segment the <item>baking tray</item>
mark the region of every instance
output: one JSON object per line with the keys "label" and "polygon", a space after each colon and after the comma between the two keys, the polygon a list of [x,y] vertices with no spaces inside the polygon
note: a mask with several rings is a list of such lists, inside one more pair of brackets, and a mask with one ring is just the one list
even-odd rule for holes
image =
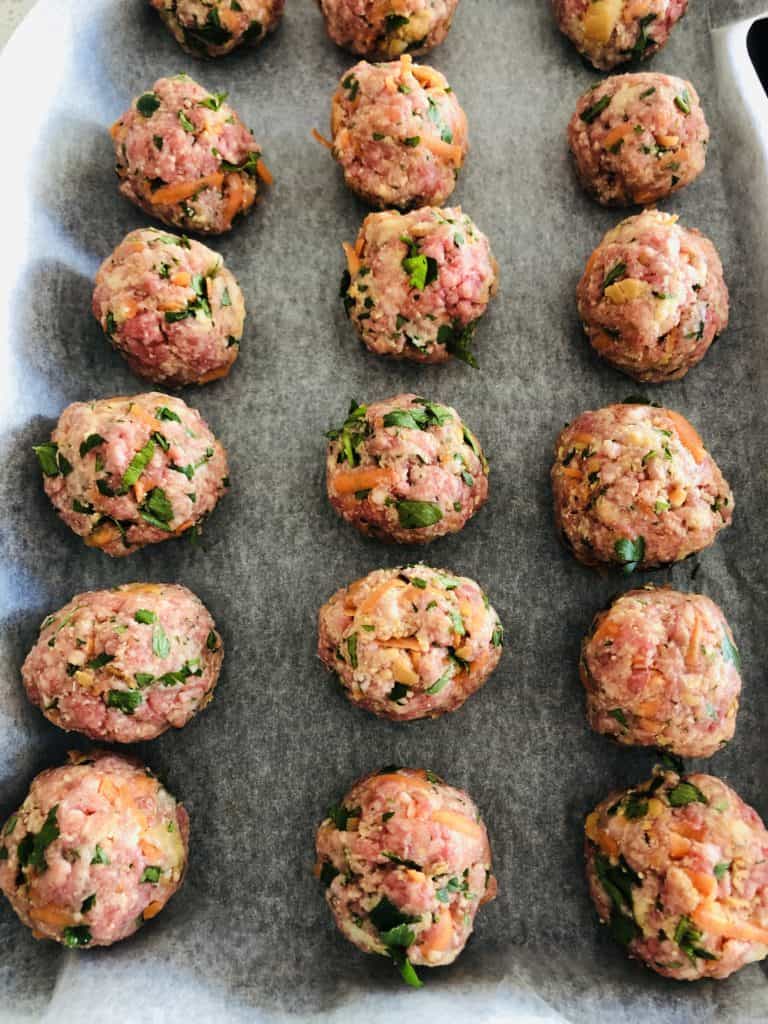
{"label": "baking tray", "polygon": [[[259,51],[205,64],[183,55],[143,0],[41,0],[0,57],[5,143],[2,163],[3,233],[1,515],[0,814],[18,806],[33,775],[87,741],[57,731],[24,699],[18,671],[43,617],[77,591],[141,579],[183,581],[208,603],[227,642],[224,670],[214,705],[182,731],[135,748],[188,806],[192,822],[191,862],[186,886],[152,926],[112,949],[76,953],[33,940],[4,902],[0,911],[2,1020],[23,1022],[394,1021],[744,1022],[768,1018],[766,970],[754,964],[725,982],[674,983],[629,962],[601,929],[587,897],[581,855],[583,815],[608,791],[646,778],[655,760],[650,752],[620,750],[587,729],[576,665],[579,641],[595,610],[630,581],[583,569],[559,546],[552,527],[548,473],[555,434],[573,415],[637,392],[637,386],[595,359],[579,330],[573,292],[587,254],[622,213],[595,206],[576,185],[565,147],[565,126],[577,97],[596,77],[555,29],[546,0],[462,0],[449,41],[428,58],[448,76],[469,116],[472,150],[454,197],[490,236],[501,267],[501,292],[478,332],[479,372],[465,366],[415,367],[380,361],[357,345],[338,298],[342,240],[352,240],[366,209],[345,190],[337,168],[309,132],[327,125],[330,93],[351,58],[328,43],[314,2],[291,0],[283,27]],[[230,235],[213,242],[241,279],[250,314],[241,358],[229,379],[183,395],[201,410],[230,451],[233,489],[207,524],[201,544],[168,543],[114,562],[68,533],[45,499],[32,451],[68,402],[145,389],[104,341],[88,310],[95,267],[127,231],[150,222],[116,193],[107,125],[155,78],[183,70],[211,89],[225,89],[260,141],[277,183],[260,209]],[[766,99],[746,56],[746,29],[766,2],[695,2],[652,68],[691,77],[701,94],[714,134],[705,174],[663,206],[716,240],[732,294],[732,325],[702,363],[684,379],[652,392],[696,423],[737,494],[736,522],[709,551],[652,579],[708,593],[728,614],[744,656],[744,698],[735,741],[707,764],[768,818],[766,722],[766,425],[768,292]],[[314,825],[357,776],[385,763],[427,765],[473,794],[488,821],[499,880],[499,898],[479,914],[475,936],[455,967],[427,973],[423,991],[405,990],[388,962],[359,954],[336,933],[312,870]],[[315,610],[335,588],[374,569],[420,558],[475,578],[488,589],[507,629],[508,644],[499,671],[461,711],[433,722],[405,725],[378,721],[347,704],[315,658]],[[374,399],[411,389],[455,405],[483,442],[492,464],[490,503],[463,532],[422,549],[389,547],[361,538],[335,516],[324,495],[324,431],[343,417],[350,399]]]}

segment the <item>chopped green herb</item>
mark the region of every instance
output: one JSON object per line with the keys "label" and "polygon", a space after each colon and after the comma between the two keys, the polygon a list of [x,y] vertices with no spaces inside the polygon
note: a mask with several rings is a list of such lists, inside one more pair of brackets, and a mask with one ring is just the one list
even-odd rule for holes
{"label": "chopped green herb", "polygon": [[134,678],[137,684],[140,689],[144,688],[152,683],[155,677],[150,673],[139,672],[134,674]]}
{"label": "chopped green herb", "polygon": [[123,494],[127,492],[129,488],[136,483],[153,457],[156,446],[154,441],[150,438],[141,450],[135,453],[122,478],[120,490]]}
{"label": "chopped green herb", "polygon": [[229,94],[225,91],[211,94],[201,101],[199,101],[199,105],[207,108],[213,111],[218,111],[226,99]]}
{"label": "chopped green herb", "polygon": [[610,711],[609,715],[615,719],[624,729],[628,728],[626,716],[623,710],[619,708],[617,708]]}
{"label": "chopped green herb", "polygon": [[614,550],[617,560],[622,567],[624,574],[631,574],[643,560],[645,553],[645,542],[644,537],[640,536],[635,539],[623,538],[615,542],[614,546]]}
{"label": "chopped green herb", "polygon": [[93,893],[82,902],[81,907],[81,913],[86,914],[92,909],[95,904],[96,900],[96,895],[97,894]]}
{"label": "chopped green herb", "polygon": [[173,411],[167,407],[158,407],[155,411],[156,417],[160,420],[173,421],[181,423],[180,417]]}
{"label": "chopped green herb", "polygon": [[400,525],[407,529],[420,529],[427,528],[442,520],[443,516],[440,506],[433,502],[413,500],[399,500],[396,505]]}
{"label": "chopped green herb", "polygon": [[55,442],[47,442],[38,446],[33,446],[33,450],[38,460],[41,469],[44,475],[50,477],[55,477],[59,475],[68,476],[72,471],[72,465],[60,452]]}
{"label": "chopped green herb", "polygon": [[357,647],[358,637],[357,633],[354,633],[347,638],[347,649],[349,662],[352,668],[358,668]]}
{"label": "chopped green herb", "polygon": [[622,261],[618,261],[607,274],[603,282],[602,288],[605,289],[620,279],[626,273],[627,269],[626,263]]}
{"label": "chopped green herb", "polygon": [[103,652],[98,655],[87,662],[85,666],[87,669],[94,670],[98,670],[115,660],[115,656],[107,654],[106,652]]}
{"label": "chopped green herb", "polygon": [[139,510],[142,518],[149,524],[159,529],[170,532],[169,524],[173,518],[173,508],[165,492],[162,488],[155,487],[149,491]]}
{"label": "chopped green herb", "polygon": [[134,613],[134,618],[137,623],[144,624],[151,624],[157,621],[157,616],[155,612],[145,609],[139,609]]}
{"label": "chopped green herb", "polygon": [[688,115],[691,111],[691,103],[690,96],[686,88],[681,94],[675,96],[674,101],[675,105],[683,114]]}
{"label": "chopped green herb", "polygon": [[612,97],[609,95],[604,95],[601,99],[586,109],[580,116],[582,121],[588,124],[593,123],[597,118],[610,104]]}
{"label": "chopped green herb", "polygon": [[451,680],[453,677],[453,668],[451,667],[427,689],[425,692],[430,695],[435,695],[440,693]]}
{"label": "chopped green herb", "polygon": [[388,694],[388,699],[396,703],[400,702],[408,696],[410,691],[408,687],[402,683],[396,682]]}
{"label": "chopped green herb", "polygon": [[667,797],[671,806],[676,807],[681,807],[696,802],[708,804],[708,798],[692,783],[685,781],[681,781],[672,789],[667,792]]}
{"label": "chopped green herb", "polygon": [[117,709],[128,715],[132,715],[136,709],[140,706],[143,700],[141,693],[136,690],[109,690],[106,696],[106,703],[108,707]]}
{"label": "chopped green herb", "polygon": [[146,118],[151,117],[156,110],[160,107],[161,102],[158,96],[153,92],[147,92],[140,96],[136,102],[136,108],[141,115]]}
{"label": "chopped green herb", "polygon": [[150,865],[145,867],[140,878],[141,883],[157,884],[159,882],[162,872],[161,866]]}
{"label": "chopped green herb", "polygon": [[349,819],[359,817],[361,813],[361,807],[349,809],[341,805],[333,805],[328,812],[328,816],[333,822],[336,828],[340,831],[346,831]]}
{"label": "chopped green herb", "polygon": [[741,669],[741,661],[740,652],[729,636],[724,630],[721,645],[722,656],[725,660],[732,663],[737,669]]}
{"label": "chopped green herb", "polygon": [[347,418],[341,428],[328,431],[326,435],[330,440],[339,440],[341,449],[339,461],[346,461],[354,468],[360,461],[358,450],[372,430],[366,419],[367,406],[356,402],[352,401]]}
{"label": "chopped green herb", "polygon": [[386,30],[388,33],[393,32],[409,23],[410,19],[408,16],[393,13],[386,15],[385,20]]}
{"label": "chopped green herb", "polygon": [[154,627],[153,632],[152,645],[153,653],[159,658],[164,659],[168,657],[170,653],[170,642],[162,626],[158,622]]}
{"label": "chopped green herb", "polygon": [[414,136],[412,137],[408,137],[403,140],[404,144],[409,147],[414,148],[420,144],[421,140],[421,136]]}
{"label": "chopped green herb", "polygon": [[90,862],[91,865],[108,865],[110,862],[109,858],[100,845],[96,844],[92,858]]}
{"label": "chopped green herb", "polygon": [[18,845],[17,852],[20,868],[23,870],[29,867],[41,872],[46,869],[45,852],[47,848],[60,834],[57,819],[58,804],[55,804],[49,811],[43,824],[37,833],[28,832]]}
{"label": "chopped green herb", "polygon": [[104,443],[104,438],[96,432],[87,436],[85,440],[79,445],[79,452],[81,459],[94,448]]}
{"label": "chopped green herb", "polygon": [[91,931],[86,925],[79,925],[77,926],[66,926],[63,930],[63,944],[69,948],[77,948],[89,945],[92,939]]}

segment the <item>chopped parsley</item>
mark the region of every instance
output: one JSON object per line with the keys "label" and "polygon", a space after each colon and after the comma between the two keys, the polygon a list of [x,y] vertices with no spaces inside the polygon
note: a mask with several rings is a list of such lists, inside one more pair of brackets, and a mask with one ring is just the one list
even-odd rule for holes
{"label": "chopped parsley", "polygon": [[161,104],[159,97],[153,92],[147,92],[140,96],[136,102],[136,109],[143,117],[147,118],[151,117]]}
{"label": "chopped parsley", "polygon": [[442,511],[439,505],[433,502],[414,500],[399,500],[396,505],[400,525],[407,529],[420,529],[427,528],[441,521],[443,517]]}
{"label": "chopped parsley", "polygon": [[111,708],[115,708],[128,715],[132,715],[136,709],[140,706],[143,700],[141,693],[136,690],[109,690],[106,696],[106,705]]}

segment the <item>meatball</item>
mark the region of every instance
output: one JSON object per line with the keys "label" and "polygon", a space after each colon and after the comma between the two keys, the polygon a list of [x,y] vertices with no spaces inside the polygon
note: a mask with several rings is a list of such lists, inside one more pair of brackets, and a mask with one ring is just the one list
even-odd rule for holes
{"label": "meatball", "polygon": [[225,55],[241,45],[261,43],[269,32],[276,29],[283,15],[285,0],[181,0],[149,0],[181,47],[189,54],[214,58]]}
{"label": "meatball", "polygon": [[238,355],[245,314],[244,299],[236,279],[224,265],[222,257],[197,241],[150,228],[132,231],[104,262],[98,271],[92,305],[93,312],[113,346],[123,354],[134,372],[156,383],[172,386],[204,383],[226,376]]}
{"label": "meatball", "polygon": [[641,4],[633,0],[554,0],[555,16],[560,30],[571,39],[577,50],[598,69],[607,70],[627,61],[645,59],[653,55],[665,45],[673,28],[686,12],[689,0],[642,0]]}
{"label": "meatball", "polygon": [[318,0],[330,38],[338,45],[352,52],[374,60],[386,61],[398,57],[405,52],[412,54],[423,54],[445,41],[459,0],[393,0],[388,4],[383,4],[378,0]]}
{"label": "meatball", "polygon": [[498,617],[481,588],[473,580],[419,564],[400,568],[379,570],[337,591],[320,610],[318,655],[328,669],[336,672],[350,701],[384,718],[401,721],[436,716],[458,709],[485,682],[500,661],[504,632]]}
{"label": "meatball", "polygon": [[659,746],[681,757],[709,757],[733,737],[741,687],[739,653],[724,614],[712,600],[702,595],[648,587],[623,594],[607,609],[597,614],[581,648],[580,675],[586,691],[588,721],[595,731],[608,735],[624,745]]}
{"label": "meatball", "polygon": [[612,936],[627,948],[629,955],[663,976],[679,980],[726,977],[747,964],[768,956],[768,833],[757,813],[720,779],[701,773],[686,778],[673,772],[657,772],[649,782],[609,796],[586,818],[586,865],[590,892],[601,920],[609,922]]}
{"label": "meatball", "polygon": [[34,448],[44,477],[44,488],[63,521],[91,547],[98,547],[111,556],[127,555],[147,544],[157,543],[190,531],[197,532],[229,485],[226,453],[198,412],[178,398],[157,392],[73,403],[63,411],[49,441]]}
{"label": "meatball", "polygon": [[401,543],[422,543],[450,533],[458,532],[486,501],[488,490],[488,464],[477,440],[453,408],[434,403],[409,393],[368,405],[352,403],[348,418],[339,429],[330,431],[327,458],[327,491],[332,505],[342,517],[366,535]]}
{"label": "meatball", "polygon": [[702,359],[728,321],[729,297],[719,256],[712,242],[701,233],[678,224],[678,217],[655,210],[648,210],[627,219],[606,234],[590,258],[577,289],[578,309],[591,344],[608,362],[639,381],[658,383],[681,377]]}
{"label": "meatball", "polygon": [[576,558],[587,565],[611,564],[622,566],[625,572],[656,567],[676,562],[711,545],[720,530],[731,523],[734,505],[732,492],[692,425],[677,412],[644,404],[618,404],[584,413],[562,431],[557,440],[552,476],[556,525]]}
{"label": "meatball", "polygon": [[103,742],[135,742],[154,738],[171,727],[180,728],[211,701],[223,658],[222,642],[210,613],[195,595],[183,586],[151,583],[134,583],[107,590],[75,595],[67,605],[44,620],[38,640],[23,663],[22,678],[29,697],[52,723],[66,730],[75,730]]}
{"label": "meatball", "polygon": [[477,909],[497,895],[488,836],[475,804],[464,791],[451,787],[431,771],[387,768],[360,779],[320,825],[316,837],[316,873],[326,888],[326,900],[343,935],[362,951],[392,957],[407,983],[418,988],[421,984],[412,965],[432,967],[450,965],[461,952],[471,934]]}
{"label": "meatball", "polygon": [[68,764],[41,772],[33,781],[24,803],[7,821],[0,837],[0,887],[23,923],[32,929],[35,937],[55,940],[70,948],[110,945],[133,934],[144,922],[157,915],[181,885],[187,863],[189,825],[187,811],[139,761],[105,751],[84,755],[71,751]]}
{"label": "meatball", "polygon": [[366,216],[354,246],[345,245],[349,267],[342,284],[342,296],[349,315],[363,343],[374,353],[424,363],[441,363],[454,357],[477,367],[471,347],[475,327],[497,289],[498,268],[487,239],[460,207],[443,209],[425,207],[403,215],[393,210]]}
{"label": "meatball", "polygon": [[607,206],[649,205],[690,184],[704,169],[709,129],[695,89],[690,82],[665,74],[645,72],[607,77],[581,96],[568,127],[568,139],[579,179],[586,190],[600,203]]}
{"label": "meatball", "polygon": [[342,168],[347,186],[369,204],[378,208],[396,207],[402,209],[427,205],[441,206],[453,192],[458,174],[468,151],[466,116],[443,75],[426,65],[413,65],[409,56],[402,56],[399,61],[375,65],[362,61],[344,75],[332,101],[331,129],[333,140],[332,153]]}
{"label": "meatball", "polygon": [[252,134],[225,100],[227,93],[211,94],[187,75],[158,79],[151,91],[143,93],[112,127],[120,192],[149,214],[169,225],[206,234],[228,232],[236,216],[249,212],[257,197],[259,179],[268,184],[271,179]]}

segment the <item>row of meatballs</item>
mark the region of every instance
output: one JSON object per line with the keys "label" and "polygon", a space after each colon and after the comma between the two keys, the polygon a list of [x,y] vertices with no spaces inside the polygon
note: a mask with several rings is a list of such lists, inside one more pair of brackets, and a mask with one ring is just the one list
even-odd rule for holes
{"label": "row of meatballs", "polygon": [[[354,243],[344,245],[348,265],[340,288],[345,309],[363,344],[376,354],[424,363],[440,363],[456,357],[474,366],[473,335],[498,286],[498,268],[487,237],[459,207],[442,207],[456,180],[449,163],[441,168],[440,151],[456,149],[464,120],[452,91],[437,72],[411,65],[404,59],[390,65],[361,65],[344,77],[334,104],[334,153],[341,159],[349,184],[373,205],[415,207],[405,212],[389,209],[367,216]],[[702,233],[679,224],[676,216],[648,208],[609,231],[589,259],[577,289],[578,313],[593,347],[608,362],[639,381],[658,382],[678,378],[699,361],[728,323],[728,292],[717,250]],[[220,256],[202,243],[155,228],[131,232],[98,270],[92,308],[107,337],[139,375],[166,386],[204,383],[227,375],[238,354],[246,314],[242,291]],[[220,93],[211,94],[185,75],[157,81],[113,127],[122,192],[164,223],[186,230],[221,232],[256,201],[259,183],[272,181],[254,139]],[[687,181],[681,161],[690,159],[694,148],[686,133],[695,120],[707,128],[690,84],[659,74],[642,74],[611,78],[581,99],[568,132],[582,177],[603,201],[650,203]],[[395,140],[375,129],[406,117],[381,105],[406,102],[418,107]],[[342,125],[344,104],[367,126]],[[638,160],[651,168],[651,178],[632,177]],[[365,88],[376,79],[376,94],[365,108]],[[428,94],[440,90],[455,117]],[[630,161],[620,174],[615,162]],[[396,143],[398,155],[384,152]]]}
{"label": "row of meatballs", "polygon": [[[648,59],[665,45],[675,25],[685,15],[689,0],[552,0],[556,24],[582,54],[598,69],[607,70],[625,62]],[[329,35],[335,44],[361,56],[383,61],[406,54],[424,54],[446,40],[459,0],[317,0]],[[224,56],[240,46],[261,43],[279,24],[284,12],[284,0],[149,0],[182,48],[193,56],[213,58]]]}
{"label": "row of meatballs", "polygon": [[[551,474],[557,530],[568,547],[582,564],[619,566],[627,572],[672,564],[706,548],[732,520],[735,502],[729,486],[692,424],[676,411],[634,401],[580,414],[557,438]],[[73,403],[64,410],[48,441],[35,447],[45,490],[63,521],[88,544],[114,556],[127,555],[143,546],[198,531],[229,486],[227,454],[199,413],[179,398],[157,391],[132,396]],[[343,519],[367,535],[398,543],[425,543],[462,529],[488,499],[489,465],[479,441],[454,408],[409,393],[369,404],[353,402],[344,423],[327,434],[326,476],[328,499]]]}
{"label": "row of meatballs", "polygon": [[[585,854],[591,898],[617,941],[657,973],[676,979],[722,978],[768,954],[768,832],[759,817],[729,786],[714,776],[657,769],[649,781],[610,795],[585,818]],[[182,883],[188,859],[189,819],[185,810],[147,767],[123,755],[97,751],[71,755],[68,764],[44,771],[33,780],[28,796],[0,831],[0,886],[19,916],[38,938],[50,938],[72,948],[109,945],[129,936],[160,912]],[[340,931],[362,951],[390,957],[410,986],[422,985],[415,966],[439,967],[454,962],[473,930],[476,912],[496,894],[488,832],[471,797],[428,770],[390,766],[361,778],[329,812],[316,831],[316,873]]]}
{"label": "row of meatballs", "polygon": [[[109,590],[80,593],[43,621],[37,641],[24,662],[21,676],[29,698],[55,726],[80,732],[97,741],[127,743],[153,739],[171,727],[180,728],[211,701],[223,661],[223,644],[208,610],[186,587],[171,584],[131,583]],[[375,571],[336,592],[318,613],[318,655],[353,704],[398,722],[435,717],[457,709],[484,684],[500,662],[504,640],[502,623],[487,596],[474,580],[419,564]],[[597,615],[583,642],[579,667],[587,698],[587,716],[593,728],[625,745],[657,746],[681,757],[709,757],[733,737],[741,687],[739,652],[723,612],[707,596],[647,587],[628,591]]]}
{"label": "row of meatballs", "polygon": [[[252,210],[261,186],[273,181],[254,137],[228,103],[226,93],[210,94],[186,74],[159,79],[150,91],[141,94],[111,128],[121,194],[169,226],[215,235],[230,230],[236,218]],[[443,205],[453,191],[469,149],[466,116],[453,89],[441,73],[428,65],[417,65],[407,55],[382,65],[361,61],[342,76],[332,100],[330,141],[314,131],[315,137],[326,144],[341,168],[348,187],[373,207],[406,209]],[[568,139],[578,176],[585,188],[603,205],[649,205],[692,183],[704,168],[710,131],[696,91],[690,81],[659,73],[645,72],[612,76],[594,85],[581,96],[568,126]]]}

